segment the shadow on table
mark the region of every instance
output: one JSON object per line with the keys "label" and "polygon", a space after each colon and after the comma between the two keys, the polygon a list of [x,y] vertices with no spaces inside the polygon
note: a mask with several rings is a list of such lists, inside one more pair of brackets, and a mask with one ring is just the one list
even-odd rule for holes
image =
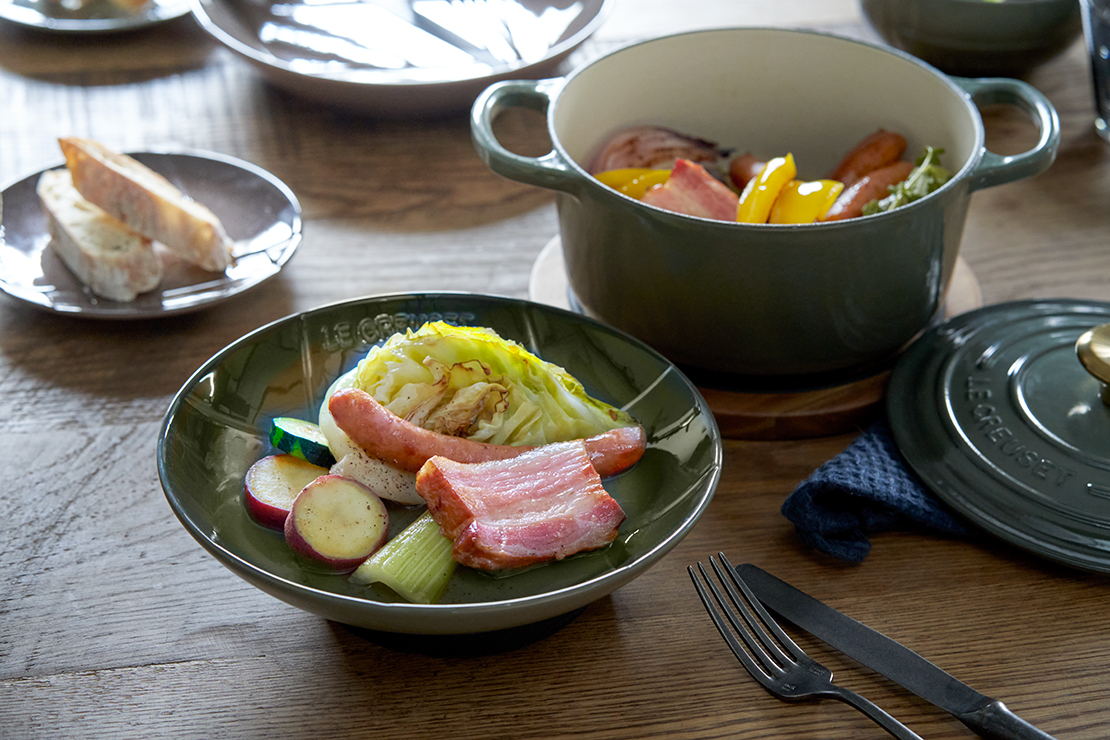
{"label": "shadow on table", "polygon": [[351,635],[392,651],[418,654],[434,657],[475,657],[508,652],[539,642],[557,633],[580,616],[589,607],[583,607],[572,612],[535,623],[512,628],[481,633],[454,635],[430,635],[393,633],[364,629],[333,622],[328,622],[339,641],[346,642],[346,635]]}

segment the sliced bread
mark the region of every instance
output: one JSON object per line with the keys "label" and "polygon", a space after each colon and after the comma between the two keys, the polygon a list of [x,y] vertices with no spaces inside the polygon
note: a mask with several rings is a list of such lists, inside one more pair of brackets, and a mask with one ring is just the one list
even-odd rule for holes
{"label": "sliced bread", "polygon": [[151,240],[136,233],[81,196],[74,186],[70,173],[64,169],[45,171],[39,179],[36,190],[45,210],[52,246],[63,262],[93,293],[104,298],[124,302],[133,301],[140,293],[154,289],[162,279],[162,262],[154,250]]}
{"label": "sliced bread", "polygon": [[74,137],[59,139],[60,145],[77,189],[85,198],[134,230],[164,245],[182,259],[207,270],[221,272],[230,265],[232,243],[220,221],[210,209],[185,195],[166,179],[131,157],[114,152],[95,141]]}

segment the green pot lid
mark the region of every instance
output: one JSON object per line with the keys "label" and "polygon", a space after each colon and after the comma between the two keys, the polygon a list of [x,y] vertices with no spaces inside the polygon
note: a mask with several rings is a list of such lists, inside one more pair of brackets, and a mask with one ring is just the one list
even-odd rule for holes
{"label": "green pot lid", "polygon": [[924,334],[905,353],[893,370],[888,391],[888,413],[895,444],[924,483],[951,507],[982,528],[1014,544],[1055,561],[1088,570],[1110,572],[1110,407],[1104,402],[1106,373],[1108,353],[1105,330],[1089,331],[1110,322],[1110,303],[1060,299],[1024,301],[993,305],[956,316]]}

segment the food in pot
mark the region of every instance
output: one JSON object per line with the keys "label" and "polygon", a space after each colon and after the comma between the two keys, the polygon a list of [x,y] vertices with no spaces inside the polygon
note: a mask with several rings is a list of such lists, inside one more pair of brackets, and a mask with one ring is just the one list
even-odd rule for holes
{"label": "food in pot", "polygon": [[940,164],[940,155],[944,150],[928,147],[915,161],[915,167],[906,178],[889,189],[890,193],[880,200],[868,202],[863,209],[864,215],[892,210],[920,198],[934,191],[950,179],[951,173]]}
{"label": "food in pot", "polygon": [[704,168],[689,160],[679,159],[667,178],[659,186],[647,190],[639,200],[665,209],[705,218],[728,220],[735,218],[738,200],[737,195],[720,181],[708,174]]}
{"label": "food in pot", "polygon": [[767,162],[758,158],[750,152],[745,152],[732,158],[729,165],[729,179],[738,191],[742,191],[750,180],[758,176],[766,166]]}
{"label": "food in pot", "polygon": [[783,188],[795,179],[797,172],[796,166],[792,155],[788,154],[784,157],[776,157],[769,160],[757,176],[748,181],[738,200],[738,207],[734,220],[744,223],[767,223],[774,205]]}
{"label": "food in pot", "polygon": [[866,205],[886,196],[892,187],[905,180],[913,170],[913,163],[901,161],[868,173],[860,178],[839,197],[820,220],[833,221],[859,217],[863,214]]}
{"label": "food in pot", "polygon": [[833,204],[844,189],[843,183],[833,180],[802,181],[796,179],[786,184],[775,200],[769,218],[769,223],[780,224],[799,224],[812,223],[826,215]]}
{"label": "food in pot", "polygon": [[[663,129],[637,127],[610,137],[592,161],[589,169],[599,181],[631,197],[657,207],[697,217],[753,224],[800,224],[842,220],[891,210],[924,196],[946,183],[950,175],[939,163],[940,150],[928,147],[915,164],[901,159],[908,143],[902,134],[881,129],[862,139],[823,180],[801,180],[792,153],[767,159],[745,151],[722,164],[729,151],[712,143]],[[670,159],[680,148],[666,145],[677,141],[698,142],[687,147],[699,157]],[[597,169],[611,162],[622,164],[620,169]],[[634,156],[626,153],[636,141]],[[708,155],[718,153],[716,161]]]}
{"label": "food in pot", "polygon": [[658,126],[639,126],[620,131],[602,144],[586,169],[592,174],[622,169],[640,169],[671,170],[679,158],[715,167],[730,151],[720,148],[717,144]]}
{"label": "food in pot", "polygon": [[[623,168],[598,173],[597,179],[610,187],[634,198],[639,199],[648,191],[666,183],[672,174],[672,169]],[[679,159],[675,162],[688,161]]]}
{"label": "food in pot", "polygon": [[896,163],[902,158],[907,146],[906,140],[901,134],[881,129],[866,137],[852,149],[829,175],[829,179],[842,182],[847,189],[869,173]]}

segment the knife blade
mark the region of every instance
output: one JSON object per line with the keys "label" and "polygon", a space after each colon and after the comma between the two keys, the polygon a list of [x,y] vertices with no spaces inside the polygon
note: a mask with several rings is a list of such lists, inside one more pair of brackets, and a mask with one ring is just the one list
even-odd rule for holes
{"label": "knife blade", "polygon": [[981,737],[997,740],[1054,740],[1051,736],[1016,715],[1001,702],[978,692],[903,645],[830,607],[752,564],[742,564],[735,569],[762,603],[776,613],[829,645],[951,714]]}

